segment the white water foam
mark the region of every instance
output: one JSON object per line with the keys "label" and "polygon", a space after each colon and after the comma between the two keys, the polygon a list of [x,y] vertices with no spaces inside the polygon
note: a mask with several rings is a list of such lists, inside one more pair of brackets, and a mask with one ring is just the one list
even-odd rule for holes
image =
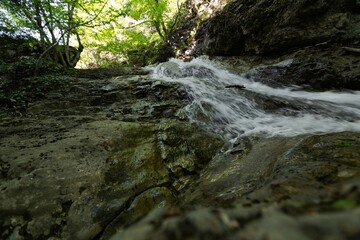
{"label": "white water foam", "polygon": [[[152,78],[165,81],[176,82],[184,85],[190,97],[190,104],[185,108],[185,112],[191,121],[207,129],[220,134],[227,139],[232,139],[242,136],[256,135],[275,136],[292,136],[310,133],[314,134],[347,131],[360,131],[360,91],[344,92],[335,92],[331,91],[321,92],[307,92],[294,87],[282,88],[274,88],[230,72],[218,64],[205,57],[201,57],[188,62],[183,62],[177,59],[172,59],[153,68]],[[269,101],[280,107],[274,109],[266,106]],[[226,88],[231,85],[244,86],[244,89]]]}

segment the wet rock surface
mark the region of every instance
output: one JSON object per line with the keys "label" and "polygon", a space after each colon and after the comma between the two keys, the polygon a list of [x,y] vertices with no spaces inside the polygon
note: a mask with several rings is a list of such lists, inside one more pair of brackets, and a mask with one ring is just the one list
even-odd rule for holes
{"label": "wet rock surface", "polygon": [[231,209],[207,208],[199,208],[183,210],[171,208],[158,210],[153,212],[133,226],[124,231],[120,231],[110,239],[112,240],[121,239],[129,240],[146,239],[240,239],[300,239],[357,239],[359,236],[359,211],[354,209],[351,213],[355,218],[349,218],[350,212],[335,212],[310,216],[311,215],[292,216],[284,212],[277,208],[253,209],[239,207]]}
{"label": "wet rock surface", "polygon": [[[220,239],[307,239],[360,239],[360,133],[349,132],[281,138],[245,137],[229,142],[188,122],[182,109],[189,101],[186,89],[177,84],[150,79],[141,68],[76,70],[67,76],[44,76],[36,78],[24,78],[24,71],[18,71],[19,78],[10,80],[0,75],[0,239]],[[210,55],[269,54],[226,58],[231,69],[245,77],[275,87],[293,87],[312,91],[335,90],[360,90],[359,37],[360,8],[355,0],[307,1],[261,0],[221,1],[193,1],[190,15],[194,15],[181,30],[187,38],[173,36],[182,41],[179,47],[183,55]],[[259,97],[255,99],[268,112],[279,112],[289,107],[296,109],[308,108],[304,104],[280,102],[275,98]],[[205,69],[187,69],[183,72],[167,66],[169,77],[187,77],[192,75],[212,77],[213,73]],[[196,34],[196,44],[183,47],[183,41],[190,42],[193,37],[191,32],[204,15],[212,17],[202,23]],[[4,56],[10,59],[16,55],[16,49],[7,49]],[[245,88],[234,87],[226,90],[248,94]],[[222,8],[226,4],[215,16],[217,6]]]}
{"label": "wet rock surface", "polygon": [[108,237],[112,231],[111,227],[128,225],[154,208],[175,204],[179,201],[179,195],[192,181],[211,158],[222,144],[221,140],[192,126],[177,115],[187,100],[181,88],[171,84],[150,80],[140,76],[126,76],[101,80],[82,79],[69,77],[63,88],[44,92],[41,101],[28,98],[21,104],[23,108],[18,108],[17,102],[12,103],[15,108],[7,109],[5,105],[1,114],[1,136],[0,145],[1,187],[1,239],[48,239],[49,237],[61,239],[92,239],[103,235]]}
{"label": "wet rock surface", "polygon": [[183,194],[185,198],[180,208],[167,208],[154,211],[138,222],[128,228],[120,230],[110,239],[265,239],[356,239],[360,236],[359,219],[360,155],[359,149],[360,143],[360,135],[352,133],[341,133],[316,136],[304,136],[288,139],[283,138],[263,139],[242,139],[227,151],[219,154],[201,171],[199,179]]}
{"label": "wet rock surface", "polygon": [[[32,83],[38,86],[55,84],[56,87],[43,87],[40,95],[29,90],[38,88],[21,88],[27,90],[23,97],[2,105],[0,151],[1,239],[170,239],[220,239],[261,239],[265,237],[272,239],[316,239],[320,237],[333,236],[337,239],[355,239],[359,236],[360,162],[360,134],[349,132],[311,136],[307,135],[289,138],[272,138],[248,137],[229,143],[188,123],[182,109],[189,100],[186,91],[178,84],[153,80],[145,75],[127,75],[111,78],[95,79],[72,77],[43,77]],[[266,72],[288,66],[269,66],[254,70],[251,77],[260,79]],[[280,74],[276,77],[281,80],[285,76]],[[275,233],[274,229],[286,229]],[[269,106],[276,105],[276,99]]]}
{"label": "wet rock surface", "polygon": [[331,45],[316,46],[300,48],[296,50],[292,51],[285,55],[280,55],[259,56],[255,55],[247,56],[217,57],[213,58],[221,62],[231,70],[252,81],[257,81],[276,88],[287,87],[295,87],[300,90],[314,91],[343,90],[360,90],[360,78],[359,74],[360,70],[359,58],[360,54],[356,52],[349,51],[345,48]]}
{"label": "wet rock surface", "polygon": [[[96,79],[90,70],[88,79],[71,76],[50,76],[22,81],[20,85],[9,85],[6,102],[1,102],[0,147],[0,227],[1,239],[262,239],[357,239],[360,235],[359,211],[360,199],[360,134],[351,132],[281,138],[244,137],[230,143],[189,123],[182,109],[189,101],[186,90],[178,84],[150,79],[148,75],[127,75],[110,78],[103,77]],[[262,63],[248,61],[249,65],[237,64],[245,59],[234,59],[234,71],[251,74],[253,79],[280,86],[301,82],[304,75],[297,75],[297,70],[308,71],[295,61],[288,65],[273,65],[285,59],[277,59]],[[307,49],[292,56],[305,61],[320,61],[329,56],[335,57],[328,74],[357,74],[343,66],[355,60],[346,53],[333,55],[312,49]],[[281,108],[275,99],[258,99],[268,104],[268,110]],[[203,75],[203,70],[186,69],[185,74],[195,72]],[[314,83],[320,75],[312,74]],[[264,66],[250,71],[253,67],[259,65]],[[206,76],[211,76],[211,72],[205,72]]]}
{"label": "wet rock surface", "polygon": [[358,149],[360,145],[360,135],[356,133],[348,133],[343,133],[314,136],[302,136],[290,138],[254,139],[244,139],[237,143],[224,153],[218,155],[202,170],[197,184],[188,190],[192,193],[187,195],[187,200],[193,203],[199,201],[203,204],[217,205],[236,204],[240,203],[245,206],[270,204],[296,201],[303,204],[319,204],[319,210],[331,208],[333,203],[339,199],[346,198],[357,202],[359,197],[357,191],[358,178],[360,173],[360,153]]}
{"label": "wet rock surface", "polygon": [[243,75],[244,77],[261,82],[273,87],[296,86],[301,87],[302,89],[314,91],[335,90],[343,89],[360,90],[360,75],[357,73],[360,71],[359,54],[349,52],[343,48],[327,46],[325,50],[318,47],[305,48],[289,55],[292,60],[285,64],[269,66],[261,66],[250,71]]}

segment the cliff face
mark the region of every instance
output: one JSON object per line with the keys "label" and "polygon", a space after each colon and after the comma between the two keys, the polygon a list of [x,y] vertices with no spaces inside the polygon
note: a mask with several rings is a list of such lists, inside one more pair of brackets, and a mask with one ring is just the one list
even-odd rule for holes
{"label": "cliff face", "polygon": [[196,41],[196,45],[194,51],[194,55],[239,55],[245,53],[260,53],[280,52],[295,48],[327,42],[332,43],[344,43],[356,45],[360,43],[359,39],[360,31],[360,6],[353,0],[277,0],[261,0],[257,1],[249,0],[239,0],[231,2],[227,5],[213,17],[203,21],[198,29],[195,37]]}

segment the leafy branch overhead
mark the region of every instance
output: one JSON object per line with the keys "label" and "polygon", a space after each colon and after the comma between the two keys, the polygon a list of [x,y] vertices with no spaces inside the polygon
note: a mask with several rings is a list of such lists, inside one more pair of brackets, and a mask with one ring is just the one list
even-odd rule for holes
{"label": "leafy branch overhead", "polygon": [[[10,29],[12,34],[29,35],[35,37],[39,40],[40,47],[45,50],[42,56],[51,51],[52,50],[51,54],[47,55],[54,61],[66,66],[74,67],[79,59],[83,48],[79,35],[77,31],[78,21],[75,16],[76,12],[76,1],[62,1],[40,0],[13,0],[11,1],[1,0],[1,8],[3,24],[5,28]],[[77,48],[70,48],[70,41],[72,38],[77,40]],[[60,44],[64,47],[61,48],[54,48]]]}
{"label": "leafy branch overhead", "polygon": [[157,46],[165,43],[168,36],[174,29],[177,23],[182,1],[178,0],[66,0],[0,0],[0,30],[2,34],[29,36],[37,38],[43,50],[41,57],[46,57],[65,66],[74,67],[78,61],[84,48],[93,48],[97,53],[106,51],[114,55],[120,55],[127,62],[131,52],[141,52],[145,47],[150,45]]}

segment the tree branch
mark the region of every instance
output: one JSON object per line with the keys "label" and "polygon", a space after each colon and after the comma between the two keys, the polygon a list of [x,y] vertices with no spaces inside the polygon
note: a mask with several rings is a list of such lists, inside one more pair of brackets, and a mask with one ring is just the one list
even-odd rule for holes
{"label": "tree branch", "polygon": [[[69,33],[78,27],[85,25],[93,21],[97,18],[98,18],[100,14],[103,10],[105,7],[107,3],[107,0],[103,5],[99,12],[91,19],[85,22],[81,23],[75,24],[64,31],[57,40],[55,38],[55,40],[39,57],[36,63],[35,71],[35,75],[37,75],[37,73],[40,61],[48,52],[54,48],[65,35],[65,34]],[[79,56],[84,47],[83,46],[81,43],[80,37],[77,31],[75,31],[76,36],[79,44],[78,51]]]}

